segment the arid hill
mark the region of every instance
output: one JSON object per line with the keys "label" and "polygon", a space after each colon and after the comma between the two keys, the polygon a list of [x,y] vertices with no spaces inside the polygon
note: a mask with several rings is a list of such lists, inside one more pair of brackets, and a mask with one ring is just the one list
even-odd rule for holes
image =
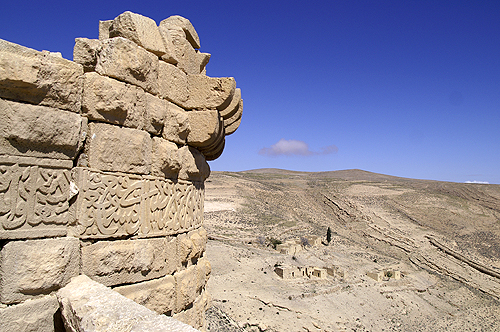
{"label": "arid hill", "polygon": [[[287,331],[388,331],[495,331],[500,330],[500,242],[500,185],[470,184],[408,179],[356,170],[310,173],[271,169],[240,172],[213,172],[206,183],[205,223],[210,239],[206,253],[212,264],[212,276],[207,286],[213,297],[214,309],[210,311],[211,330],[228,331],[252,330]],[[346,273],[344,277],[308,278],[281,279],[274,271],[276,266],[335,266]],[[294,254],[280,253],[272,247],[280,241],[303,239],[308,236],[320,236],[325,244],[302,246],[303,250]],[[367,272],[388,271],[401,271],[402,279],[386,278],[379,282],[367,276]],[[329,226],[332,232],[332,241],[327,245],[325,236]]]}

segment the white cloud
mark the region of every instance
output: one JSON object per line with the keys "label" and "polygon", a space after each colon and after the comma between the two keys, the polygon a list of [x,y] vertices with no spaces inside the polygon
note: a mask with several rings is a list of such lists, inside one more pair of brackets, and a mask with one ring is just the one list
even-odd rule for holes
{"label": "white cloud", "polygon": [[465,181],[465,183],[481,184],[489,184],[489,182],[483,181],[479,181],[473,180],[475,181]]}
{"label": "white cloud", "polygon": [[262,148],[259,152],[260,155],[273,156],[285,155],[289,156],[296,155],[300,156],[323,155],[332,154],[337,152],[338,148],[334,145],[327,146],[322,148],[320,152],[311,151],[307,143],[299,140],[290,140],[280,139],[277,143],[272,145],[269,147]]}

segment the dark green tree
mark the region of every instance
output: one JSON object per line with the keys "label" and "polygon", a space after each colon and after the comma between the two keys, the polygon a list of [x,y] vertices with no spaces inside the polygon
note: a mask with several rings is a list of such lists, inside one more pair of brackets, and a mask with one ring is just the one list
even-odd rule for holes
{"label": "dark green tree", "polygon": [[327,242],[330,243],[332,238],[331,237],[332,233],[331,235],[331,231],[330,227],[328,227],[326,237]]}

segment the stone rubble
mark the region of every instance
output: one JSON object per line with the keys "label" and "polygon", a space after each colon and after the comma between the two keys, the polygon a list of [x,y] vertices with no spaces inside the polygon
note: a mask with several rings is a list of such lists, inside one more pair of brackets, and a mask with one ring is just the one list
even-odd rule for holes
{"label": "stone rubble", "polygon": [[[57,291],[67,331],[124,331],[128,321],[137,330],[166,331],[178,322],[150,311],[171,316],[199,329],[206,329],[205,312],[210,305],[210,295],[204,290],[212,268],[204,256],[207,234],[203,227],[204,182],[210,173],[209,161],[218,158],[223,151],[226,137],[239,127],[243,107],[241,91],[232,77],[213,78],[205,75],[210,54],[200,52],[200,37],[188,19],[174,15],[157,24],[152,19],[127,11],[112,20],[99,21],[99,39],[76,38],[72,61],[64,59],[57,53],[38,51],[0,39],[0,309],[1,331],[64,331],[55,295]],[[135,309],[124,309],[119,293],[139,303]],[[114,287],[115,293],[104,286]]]}

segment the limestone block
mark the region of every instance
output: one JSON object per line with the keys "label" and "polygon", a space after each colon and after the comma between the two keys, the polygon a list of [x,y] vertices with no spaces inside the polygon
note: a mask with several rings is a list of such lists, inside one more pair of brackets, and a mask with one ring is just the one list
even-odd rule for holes
{"label": "limestone block", "polygon": [[182,146],[178,151],[181,167],[179,174],[179,179],[185,180],[196,181],[203,181],[209,176],[210,172],[210,168],[203,155],[196,149],[190,146]]}
{"label": "limestone block", "polygon": [[211,298],[209,294],[206,290],[203,290],[193,303],[191,307],[189,307],[182,311],[173,315],[173,317],[185,323],[197,328],[204,330],[205,326],[205,313],[207,309],[211,306]]}
{"label": "limestone block", "polygon": [[61,311],[66,331],[97,332],[117,332],[128,331],[133,332],[146,331],[157,332],[178,331],[193,332],[198,331],[193,328],[165,315],[160,315],[149,309],[138,304],[101,284],[93,281],[84,274],[75,278],[65,287],[57,292],[57,297],[61,307]]}
{"label": "limestone block", "polygon": [[201,293],[207,283],[211,273],[211,265],[209,261],[205,258],[202,258],[198,260],[197,265],[197,273],[198,271],[197,279],[198,277],[197,284],[197,292]]}
{"label": "limestone block", "polygon": [[185,234],[180,234],[177,239],[177,255],[179,259],[181,264],[186,267],[196,263],[197,260],[202,256],[206,249],[207,235],[206,231],[202,226],[199,229],[191,231]]}
{"label": "limestone block", "polygon": [[178,62],[177,67],[188,74],[199,74],[203,72],[210,59],[210,54],[206,53],[201,53],[197,50],[199,47],[199,38],[194,28],[188,20],[179,16],[173,16],[161,22],[159,26],[159,31],[166,43],[171,44],[175,55]]}
{"label": "limestone block", "polygon": [[151,167],[151,159],[152,145],[150,136],[147,132],[135,129],[124,128],[102,123],[89,123],[89,137],[85,148],[85,152],[88,158],[88,163],[89,167],[104,171],[120,172],[140,174],[149,174]]}
{"label": "limestone block", "polygon": [[113,241],[101,241],[91,244],[82,246],[82,272],[96,281],[108,286],[133,283],[152,279],[162,277],[168,274],[172,274],[178,267],[178,260],[175,256],[177,244],[175,238],[153,238],[151,239],[117,240]]}
{"label": "limestone block", "polygon": [[213,149],[208,151],[204,151],[203,154],[204,155],[206,160],[209,161],[211,161],[217,159],[221,155],[224,149],[225,145],[225,138],[223,138],[221,142]]}
{"label": "limestone block", "polygon": [[188,119],[190,128],[190,132],[187,136],[187,143],[192,146],[200,148],[207,147],[215,142],[220,138],[222,124],[217,110],[208,110],[206,111],[192,111],[188,112]]}
{"label": "limestone block", "polygon": [[67,226],[70,220],[69,201],[71,197],[70,188],[70,170],[72,166],[72,160],[60,160],[0,155],[0,239],[15,239],[38,238],[58,236],[65,236],[67,232]]}
{"label": "limestone block", "polygon": [[178,173],[181,167],[179,160],[178,153],[178,148],[176,144],[158,137],[153,137],[153,143],[152,164],[151,171],[152,175],[157,176],[163,176],[170,179],[175,179],[178,177]]}
{"label": "limestone block", "polygon": [[86,129],[86,119],[77,114],[48,107],[14,102],[0,99],[0,153],[14,155],[42,157],[60,159],[72,159],[76,157],[77,153],[82,147]]}
{"label": "limestone block", "polygon": [[142,128],[144,120],[144,114],[145,110],[144,105],[138,102],[139,98],[146,94],[143,90],[133,85],[122,82],[108,77],[102,76],[94,72],[89,72],[84,75],[84,87],[82,99],[82,114],[86,116],[91,120],[95,120],[124,126],[132,128]]}
{"label": "limestone block", "polygon": [[99,34],[98,39],[102,41],[102,40],[109,39],[109,31],[113,23],[113,20],[108,20],[104,21],[99,21]]}
{"label": "limestone block", "polygon": [[159,58],[152,53],[147,51],[133,42],[122,37],[118,37],[103,40],[101,50],[99,54],[95,70],[99,74],[115,78],[122,81],[136,85],[153,94],[158,94],[158,68]]}
{"label": "limestone block", "polygon": [[79,191],[75,202],[72,206],[72,211],[76,224],[67,231],[74,236],[84,238],[113,238],[134,235],[141,237],[155,237],[183,233],[200,227],[203,222],[203,207],[204,189],[203,182],[191,182],[180,180],[174,181],[161,177],[143,176],[121,173],[107,173],[85,168],[75,167],[72,172],[72,178]]}
{"label": "limestone block", "polygon": [[80,108],[81,90],[82,90],[81,77],[83,73],[83,67],[79,64],[54,55],[49,52],[41,52],[0,39],[0,97],[8,99],[64,109],[79,113]]}
{"label": "limestone block", "polygon": [[175,284],[175,280],[172,274],[164,277],[131,285],[121,286],[114,288],[115,291],[141,305],[160,314],[167,314],[167,316],[171,316],[175,309],[176,299]]}
{"label": "limestone block", "polygon": [[237,87],[229,105],[225,108],[220,110],[219,112],[220,116],[222,116],[224,120],[231,118],[238,110],[240,105],[241,95],[241,89],[238,88]]}
{"label": "limestone block", "polygon": [[162,133],[162,137],[172,142],[182,145],[186,144],[186,139],[190,131],[189,119],[188,118],[188,113],[180,107],[172,103],[169,103],[164,121],[164,125]]}
{"label": "limestone block", "polygon": [[185,106],[186,109],[225,109],[232,99],[236,88],[236,83],[233,77],[214,78],[202,75],[188,75],[189,98]]}
{"label": "limestone block", "polygon": [[166,53],[165,47],[157,26],[153,19],[128,11],[126,11],[114,19],[109,31],[109,37],[123,37],[132,41],[138,45],[155,54],[160,57]]}
{"label": "limestone block", "polygon": [[183,17],[176,15],[174,15],[162,21],[159,25],[171,29],[180,28],[185,32],[185,37],[190,43],[193,48],[198,49],[200,48],[200,40],[198,35],[194,27],[189,20]]}
{"label": "limestone block", "polygon": [[20,241],[12,241],[7,243],[2,249],[0,253],[0,273],[1,277],[0,292],[0,299],[2,303],[11,304],[20,302],[42,294],[47,294],[64,286],[70,281],[71,277],[78,275],[80,271],[80,244],[78,239],[70,237],[63,238]]}
{"label": "limestone block", "polygon": [[159,61],[158,73],[159,95],[164,98],[180,106],[185,105],[189,97],[189,93],[188,80],[187,74],[180,69],[173,65],[162,61]]}
{"label": "limestone block", "polygon": [[59,332],[64,331],[61,317],[58,311],[59,309],[59,305],[56,296],[46,296],[40,299],[28,300],[21,304],[15,305],[0,309],[0,332],[29,332],[36,331]]}
{"label": "limestone block", "polygon": [[205,313],[211,305],[211,301],[210,296],[205,290],[195,301],[192,307],[188,309],[174,315],[173,317],[184,323],[196,328],[203,330],[205,330]]}
{"label": "limestone block", "polygon": [[198,266],[194,265],[180,272],[176,272],[174,275],[176,285],[176,289],[177,297],[175,314],[184,310],[195,301],[199,294],[198,289],[197,281],[198,281],[197,275],[198,275],[197,267]]}
{"label": "limestone block", "polygon": [[142,93],[139,101],[144,107],[144,120],[143,129],[154,135],[161,135],[166,119],[167,113],[172,104],[169,102],[154,95],[147,93]]}
{"label": "limestone block", "polygon": [[75,45],[73,51],[73,61],[82,65],[85,72],[94,71],[97,63],[97,57],[101,47],[101,41],[99,40],[84,38],[75,38]]}
{"label": "limestone block", "polygon": [[243,100],[241,100],[239,104],[237,112],[230,118],[228,120],[224,120],[225,131],[225,135],[227,136],[232,134],[238,129],[241,122],[243,107]]}

